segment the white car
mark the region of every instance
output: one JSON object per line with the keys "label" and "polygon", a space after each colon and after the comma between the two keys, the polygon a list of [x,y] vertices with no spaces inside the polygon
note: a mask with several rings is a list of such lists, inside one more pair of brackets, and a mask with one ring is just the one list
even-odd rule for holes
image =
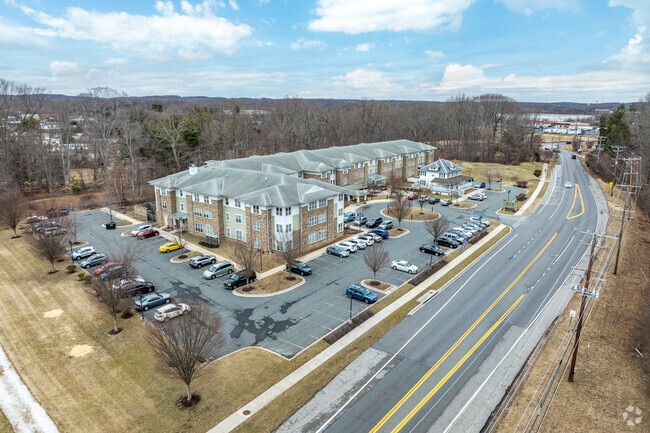
{"label": "white car", "polygon": [[139,232],[153,228],[152,225],[148,224],[146,225],[142,225],[131,231],[131,236],[135,237]]}
{"label": "white car", "polygon": [[478,224],[484,227],[488,227],[490,226],[490,222],[486,219],[483,218],[479,216],[474,216],[470,218],[468,222],[471,222],[475,224]]}
{"label": "white car", "polygon": [[336,245],[341,247],[347,250],[351,253],[353,253],[357,251],[358,250],[358,246],[356,244],[349,241],[343,241],[336,244]]}
{"label": "white car", "polygon": [[92,255],[96,253],[96,249],[92,246],[87,246],[80,248],[72,252],[71,258],[74,260],[78,260],[84,258],[90,257]]}
{"label": "white car", "polygon": [[365,249],[368,245],[368,243],[366,241],[359,238],[352,238],[354,239],[349,239],[348,242],[352,242],[352,243],[356,244],[358,249]]}
{"label": "white car", "polygon": [[368,234],[363,234],[358,236],[354,239],[360,239],[364,241],[365,241],[368,246],[374,245],[375,241],[373,236]]}
{"label": "white car", "polygon": [[359,236],[370,237],[372,237],[375,243],[381,242],[383,241],[383,237],[375,233],[366,233],[362,235]]}
{"label": "white car", "polygon": [[565,188],[572,188],[573,184],[570,182],[566,182],[565,184]]}
{"label": "white car", "polygon": [[172,318],[182,315],[190,311],[189,305],[183,303],[175,304],[170,303],[163,306],[159,308],[155,311],[154,318],[159,321],[165,321]]}
{"label": "white car", "polygon": [[395,270],[398,270],[406,272],[410,274],[413,274],[418,272],[418,267],[405,260],[402,260],[398,261],[393,261],[391,264],[391,268]]}

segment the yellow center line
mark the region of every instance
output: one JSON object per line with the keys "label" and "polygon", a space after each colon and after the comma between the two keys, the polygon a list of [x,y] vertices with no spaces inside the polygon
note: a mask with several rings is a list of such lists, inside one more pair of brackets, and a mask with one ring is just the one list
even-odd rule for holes
{"label": "yellow center line", "polygon": [[[571,219],[576,218],[580,216],[584,213],[585,209],[584,208],[584,203],[580,188],[578,184],[575,184],[575,189],[573,201],[571,207],[568,212],[566,218],[567,219]],[[571,217],[571,214],[574,208],[576,201],[578,197],[580,201],[581,211],[577,214]]]}
{"label": "yellow center line", "polygon": [[473,346],[456,364],[442,379],[435,387],[430,390],[427,394],[403,419],[392,431],[391,433],[399,432],[419,411],[446,383],[467,360],[484,342],[519,304],[525,296],[525,294],[521,294],[517,299],[508,309]]}
{"label": "yellow center line", "polygon": [[405,403],[440,366],[455,350],[479,324],[521,278],[539,258],[556,238],[558,234],[557,231],[538,253],[520,273],[479,317],[447,351],[418,381],[386,414],[370,431],[370,433],[376,433]]}

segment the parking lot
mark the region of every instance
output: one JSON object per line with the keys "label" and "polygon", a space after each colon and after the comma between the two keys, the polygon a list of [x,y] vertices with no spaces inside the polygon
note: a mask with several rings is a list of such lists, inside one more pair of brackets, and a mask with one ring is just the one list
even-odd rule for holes
{"label": "parking lot", "polygon": [[[78,214],[77,219],[80,226],[78,239],[87,242],[101,252],[126,246],[130,243],[141,245],[143,259],[135,265],[136,273],[155,284],[157,291],[171,293],[173,302],[184,302],[190,305],[203,301],[222,317],[225,340],[224,354],[251,346],[263,347],[289,359],[368,306],[364,303],[347,297],[344,292],[349,284],[372,278],[373,274],[363,260],[364,250],[358,251],[345,258],[322,254],[309,261],[313,274],[305,277],[306,282],[293,290],[268,297],[240,296],[222,287],[225,276],[208,281],[202,277],[203,269],[194,269],[186,262],[172,264],[171,259],[181,253],[177,250],[163,255],[157,248],[168,240],[161,235],[138,241],[127,234],[136,226],[124,226],[108,231],[101,225],[108,221],[108,216],[100,211],[91,211]],[[421,244],[431,241],[431,237],[424,228],[422,222],[403,221],[404,235],[387,239],[381,243],[389,253],[389,260],[407,260],[422,269],[439,258],[418,251]],[[460,210],[435,204],[433,208],[448,218],[452,227],[475,215],[496,219],[494,212],[500,206],[503,193],[488,193],[488,198],[471,209]],[[385,267],[377,272],[376,279],[398,287],[414,275]],[[374,203],[363,206],[363,213],[368,216],[378,216],[386,204]],[[147,320],[153,320],[153,310],[144,313]],[[378,292],[380,298],[385,295]]]}

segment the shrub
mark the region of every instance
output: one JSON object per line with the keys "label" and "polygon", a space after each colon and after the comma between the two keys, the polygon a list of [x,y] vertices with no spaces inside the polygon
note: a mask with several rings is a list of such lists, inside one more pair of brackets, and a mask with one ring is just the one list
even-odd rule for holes
{"label": "shrub", "polygon": [[521,193],[517,195],[516,198],[517,201],[524,201],[526,198],[526,193]]}
{"label": "shrub", "polygon": [[524,180],[519,180],[515,182],[515,186],[519,187],[520,188],[526,188],[528,184],[528,182]]}
{"label": "shrub", "polygon": [[88,274],[87,274],[83,277],[83,280],[87,285],[88,283],[89,285],[93,278],[92,275]]}
{"label": "shrub", "polygon": [[78,276],[79,281],[83,281],[85,277],[87,274],[88,273],[82,271],[77,273],[77,278]]}
{"label": "shrub", "polygon": [[535,177],[540,177],[542,172],[540,169],[536,169],[535,171],[534,169],[534,173]]}
{"label": "shrub", "polygon": [[76,270],[76,266],[75,264],[71,264],[66,266],[66,269],[68,273],[74,273]]}

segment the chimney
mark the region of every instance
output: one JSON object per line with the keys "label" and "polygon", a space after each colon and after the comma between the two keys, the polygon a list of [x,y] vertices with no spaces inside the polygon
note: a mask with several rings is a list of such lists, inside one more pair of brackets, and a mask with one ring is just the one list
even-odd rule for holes
{"label": "chimney", "polygon": [[192,175],[196,174],[198,172],[198,168],[193,162],[189,167],[189,174]]}

